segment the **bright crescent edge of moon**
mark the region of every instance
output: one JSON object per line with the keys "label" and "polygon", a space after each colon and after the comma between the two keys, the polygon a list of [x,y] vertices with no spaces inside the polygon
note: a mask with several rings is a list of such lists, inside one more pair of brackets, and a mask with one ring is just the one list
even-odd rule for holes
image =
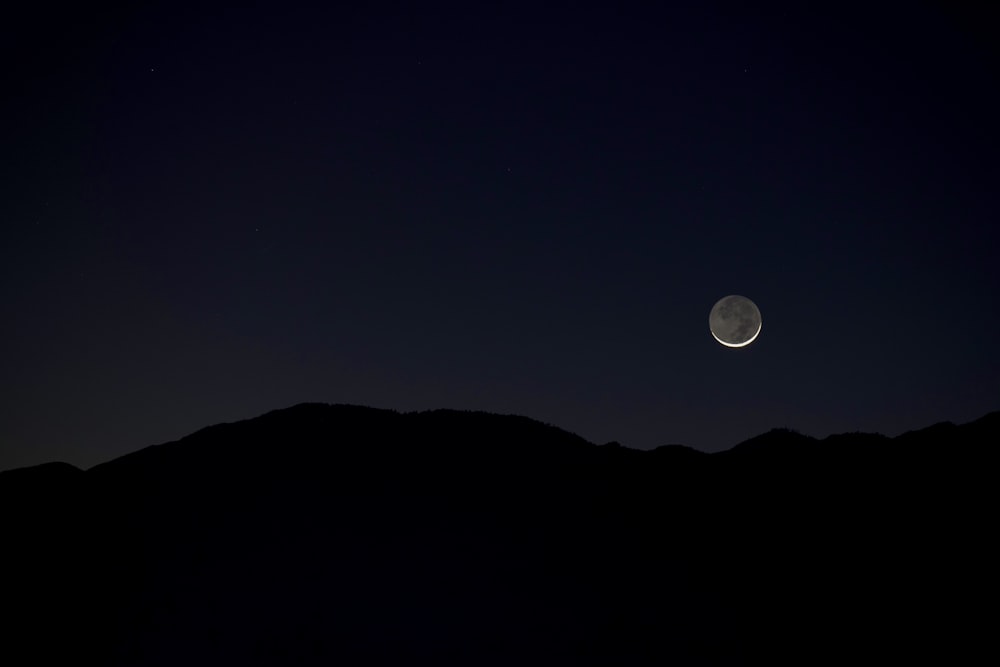
{"label": "bright crescent edge of moon", "polygon": [[748,345],[754,341],[758,336],[761,330],[762,326],[762,322],[758,324],[758,328],[754,335],[746,341],[742,343],[736,344],[728,343],[722,340],[717,336],[715,335],[714,331],[709,330],[713,337],[721,344],[728,347],[735,348],[739,348]]}

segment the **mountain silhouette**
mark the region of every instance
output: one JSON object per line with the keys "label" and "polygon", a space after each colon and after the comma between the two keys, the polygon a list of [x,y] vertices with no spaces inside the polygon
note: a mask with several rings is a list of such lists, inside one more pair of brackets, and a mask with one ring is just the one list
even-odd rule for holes
{"label": "mountain silhouette", "polygon": [[597,446],[569,432],[524,417],[449,410],[409,413],[346,405],[302,404],[245,421],[207,427],[180,440],[140,450],[84,471],[60,462],[0,473],[0,506],[3,510],[1,664],[188,665],[448,664],[453,665],[706,665],[878,663],[907,661],[966,662],[988,647],[993,628],[979,606],[996,598],[991,454],[1000,434],[1000,411],[964,425],[943,423],[892,438],[859,432],[818,439],[779,428],[712,455],[675,444],[643,452],[612,443]]}

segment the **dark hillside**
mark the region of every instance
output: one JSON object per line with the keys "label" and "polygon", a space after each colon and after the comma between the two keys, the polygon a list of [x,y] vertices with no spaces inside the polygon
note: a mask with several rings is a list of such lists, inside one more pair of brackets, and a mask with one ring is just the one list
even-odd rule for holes
{"label": "dark hillside", "polygon": [[242,422],[208,427],[176,442],[147,448],[83,472],[58,463],[0,474],[0,495],[5,509],[2,607],[7,629],[0,657],[4,664],[86,663],[115,665],[430,664],[481,665],[810,664],[928,659],[952,662],[976,651],[988,636],[973,603],[995,592],[990,576],[995,551],[987,545],[989,449],[1000,429],[996,413],[968,425],[939,425],[895,438],[851,433],[819,440],[779,428],[713,456],[675,445],[645,452],[610,444],[598,447],[568,432],[522,417],[442,410],[407,414],[354,406],[305,404]]}

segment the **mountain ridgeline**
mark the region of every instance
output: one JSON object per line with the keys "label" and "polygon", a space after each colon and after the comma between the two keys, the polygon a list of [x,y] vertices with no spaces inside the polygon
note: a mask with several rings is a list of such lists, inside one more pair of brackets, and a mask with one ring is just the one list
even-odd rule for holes
{"label": "mountain ridgeline", "polygon": [[1000,438],[1000,412],[963,425],[944,423],[893,438],[857,433],[819,439],[777,429],[717,454],[707,454],[677,445],[639,452],[611,443],[601,446],[529,418],[447,410],[406,414],[357,406],[304,404],[246,421],[209,427],[175,442],[144,449],[84,471],[60,462],[0,473],[2,517],[1,664],[186,665],[703,665],[893,663],[914,659],[964,664],[988,645],[993,626],[979,604],[996,599],[992,450]]}

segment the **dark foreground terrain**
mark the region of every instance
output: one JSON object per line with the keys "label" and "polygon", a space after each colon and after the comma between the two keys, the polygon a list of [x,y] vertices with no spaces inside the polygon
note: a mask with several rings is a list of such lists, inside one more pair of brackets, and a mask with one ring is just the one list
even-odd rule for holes
{"label": "dark foreground terrain", "polygon": [[713,456],[675,445],[647,452],[594,443],[523,417],[448,411],[406,414],[360,407],[305,404],[243,422],[213,426],[173,443],[148,448],[87,470],[57,463],[0,473],[0,622],[0,665],[518,665],[903,664],[915,659],[932,664],[968,664],[994,653],[995,533],[993,450],[1000,439],[1000,412],[966,425],[941,424],[894,438],[854,433],[817,440],[784,430],[775,430]]}

